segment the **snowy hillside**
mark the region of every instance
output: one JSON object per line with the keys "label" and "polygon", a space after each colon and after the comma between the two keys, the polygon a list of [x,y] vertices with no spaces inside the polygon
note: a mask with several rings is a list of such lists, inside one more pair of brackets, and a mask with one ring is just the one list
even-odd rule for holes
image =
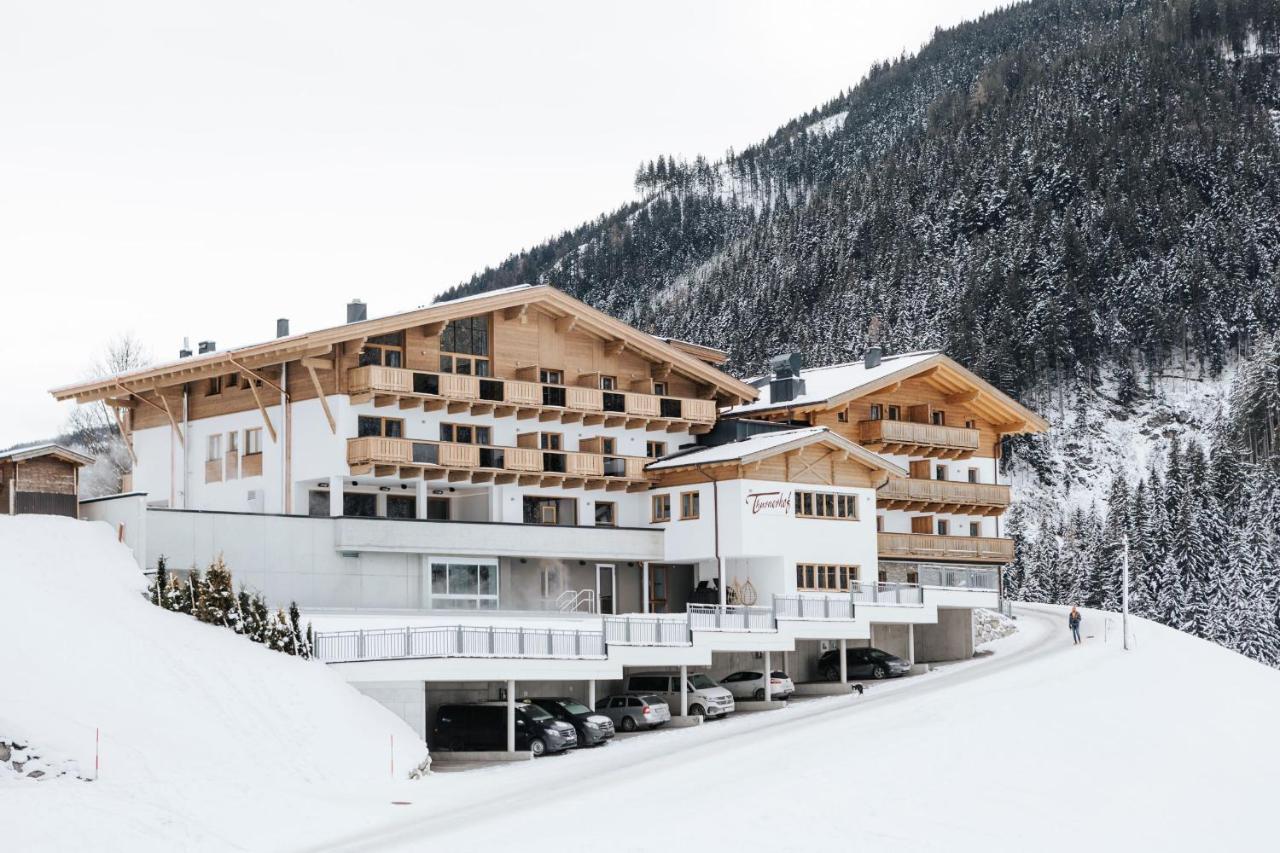
{"label": "snowy hillside", "polygon": [[[330,673],[322,665],[267,650],[231,633],[152,606],[138,594],[146,584],[126,548],[116,542],[109,526],[51,517],[0,517],[0,739],[22,739],[51,762],[75,760],[84,776],[93,776],[95,727],[101,730],[101,778],[96,783],[65,778],[41,781],[0,776],[0,820],[7,850],[65,849],[73,838],[98,839],[94,849],[187,846],[224,848],[233,828],[219,821],[250,826],[255,812],[270,811],[315,786],[357,786],[389,779],[391,737],[395,738],[398,775],[404,776],[425,757],[426,747],[401,720]],[[276,849],[298,829],[269,822],[254,831]]]}

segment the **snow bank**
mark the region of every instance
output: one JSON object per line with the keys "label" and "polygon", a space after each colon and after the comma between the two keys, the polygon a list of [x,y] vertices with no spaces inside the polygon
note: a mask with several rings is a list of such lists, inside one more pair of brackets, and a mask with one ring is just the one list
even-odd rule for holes
{"label": "snow bank", "polygon": [[[0,738],[29,742],[49,762],[73,760],[90,777],[94,766],[95,729],[101,730],[102,780],[91,784],[70,779],[39,782],[0,778],[0,822],[9,841],[14,822],[5,818],[6,807],[53,808],[60,795],[81,798],[88,815],[104,806],[92,802],[128,791],[147,791],[153,806],[183,814],[190,805],[179,792],[187,782],[216,799],[216,791],[282,790],[320,784],[348,785],[389,779],[393,736],[399,775],[405,775],[426,756],[426,747],[401,720],[320,665],[268,650],[229,632],[153,606],[140,597],[146,583],[127,549],[116,542],[108,525],[42,516],[0,517]],[[11,849],[32,849],[39,844],[34,838]]]}
{"label": "snow bank", "polygon": [[976,608],[973,612],[973,630],[975,646],[980,646],[1009,636],[1018,630],[1016,621],[996,611]]}

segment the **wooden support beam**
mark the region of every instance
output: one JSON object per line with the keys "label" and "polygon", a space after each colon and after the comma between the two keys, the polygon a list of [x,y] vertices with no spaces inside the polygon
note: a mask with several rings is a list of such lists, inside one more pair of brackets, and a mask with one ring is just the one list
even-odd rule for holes
{"label": "wooden support beam", "polygon": [[517,420],[527,420],[538,416],[539,412],[536,408],[521,408],[517,410]]}
{"label": "wooden support beam", "polygon": [[445,407],[445,403],[443,400],[435,399],[431,399],[423,401],[423,408],[424,412],[430,412],[437,411]]}
{"label": "wooden support beam", "polygon": [[606,357],[615,357],[623,352],[626,347],[626,342],[621,339],[617,339],[604,342],[603,352]]}
{"label": "wooden support beam", "polygon": [[450,482],[459,482],[467,480],[471,477],[471,472],[463,470],[450,470],[447,474],[447,480]]}
{"label": "wooden support beam", "polygon": [[652,363],[650,373],[652,378],[661,381],[668,379],[672,369],[672,365],[670,362]]}
{"label": "wooden support beam", "polygon": [[419,398],[415,397],[400,397],[398,405],[401,410],[408,410],[417,409],[423,401]]}
{"label": "wooden support beam", "polygon": [[277,436],[276,431],[262,402],[256,383],[251,381],[248,384],[256,404],[263,418],[264,424],[267,429],[273,443],[277,443]]}
{"label": "wooden support beam", "polygon": [[505,485],[515,483],[518,479],[517,475],[508,473],[503,473],[501,474],[497,474],[494,481],[496,485]]}
{"label": "wooden support beam", "polygon": [[496,407],[491,403],[472,403],[470,409],[470,414],[475,415],[486,415],[492,413]]}
{"label": "wooden support beam", "polygon": [[971,403],[977,399],[981,394],[980,390],[975,389],[969,391],[947,395],[944,402],[951,405]]}
{"label": "wooden support beam", "polygon": [[447,403],[447,410],[448,414],[457,414],[465,412],[469,410],[471,405],[470,403],[461,401],[453,401]]}
{"label": "wooden support beam", "polygon": [[396,475],[399,467],[395,465],[375,464],[374,467],[374,477],[390,477]]}
{"label": "wooden support beam", "polygon": [[155,392],[163,404],[163,410],[167,417],[175,434],[177,435],[181,446],[185,449],[185,437],[174,416],[166,397],[158,391]]}
{"label": "wooden support beam", "polygon": [[[278,392],[288,397],[287,392],[281,386],[242,364],[234,359],[228,359],[229,363],[235,366],[242,372],[247,374],[254,379],[260,380],[263,383],[271,386]],[[250,383],[251,388],[254,383]]]}
{"label": "wooden support beam", "polygon": [[544,411],[538,414],[538,420],[541,422],[552,422],[560,420],[560,412],[555,410],[551,411]]}
{"label": "wooden support beam", "polygon": [[585,416],[583,412],[569,410],[571,411],[566,411],[561,414],[561,423],[577,423],[582,421]]}
{"label": "wooden support beam", "polygon": [[363,476],[372,474],[373,470],[373,465],[366,463],[362,464],[349,465],[351,476]]}
{"label": "wooden support beam", "polygon": [[555,324],[556,333],[560,335],[565,335],[572,331],[577,325],[578,319],[577,315],[568,314],[556,319]]}
{"label": "wooden support beam", "polygon": [[120,414],[120,407],[113,406],[110,407],[133,464],[137,464],[137,458],[133,448],[132,432],[127,429],[124,420]]}
{"label": "wooden support beam", "polygon": [[426,324],[422,327],[424,337],[430,338],[439,336],[447,324],[443,321],[437,321]]}
{"label": "wooden support beam", "polygon": [[335,364],[332,358],[313,357],[301,358],[301,363],[304,368],[318,370],[335,370]]}
{"label": "wooden support beam", "polygon": [[617,491],[622,491],[626,490],[628,484],[623,481],[609,481],[606,486],[606,491],[612,492]]}
{"label": "wooden support beam", "polygon": [[540,485],[542,478],[540,475],[528,475],[522,474],[518,476],[518,485],[523,486],[527,486]]}
{"label": "wooden support beam", "polygon": [[310,377],[326,418],[329,424],[332,434],[336,435],[336,423],[329,406],[327,399],[317,375],[315,367],[307,364],[306,368]]}
{"label": "wooden support beam", "polygon": [[589,414],[584,416],[583,423],[584,426],[598,426],[604,424],[606,419],[603,415],[595,414]]}
{"label": "wooden support beam", "polygon": [[508,321],[518,321],[522,324],[527,323],[529,306],[529,303],[522,304],[508,307],[503,310],[503,318]]}

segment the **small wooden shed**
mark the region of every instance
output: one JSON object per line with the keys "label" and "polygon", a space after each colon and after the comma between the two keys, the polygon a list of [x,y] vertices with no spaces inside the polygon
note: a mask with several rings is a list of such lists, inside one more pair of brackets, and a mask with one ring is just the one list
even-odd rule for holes
{"label": "small wooden shed", "polygon": [[78,485],[80,468],[93,462],[93,458],[53,443],[39,445],[0,452],[0,514],[47,514],[79,518]]}

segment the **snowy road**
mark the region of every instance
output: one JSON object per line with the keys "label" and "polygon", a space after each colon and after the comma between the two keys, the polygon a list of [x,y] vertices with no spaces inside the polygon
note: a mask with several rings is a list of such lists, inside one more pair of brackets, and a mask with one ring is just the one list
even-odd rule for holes
{"label": "snowy road", "polygon": [[[1020,633],[995,644],[995,655],[945,667],[926,676],[870,686],[863,698],[833,697],[794,703],[783,711],[746,714],[695,729],[657,732],[589,752],[447,777],[449,788],[424,814],[317,849],[355,851],[414,849],[444,843],[448,849],[492,849],[507,841],[540,847],[551,842],[554,825],[561,824],[577,838],[615,838],[614,849],[652,849],[652,840],[674,828],[685,838],[701,822],[703,831],[719,831],[735,817],[774,812],[780,817],[813,798],[797,788],[813,783],[838,788],[853,781],[874,782],[874,774],[926,773],[930,758],[907,746],[897,754],[889,748],[885,763],[855,761],[866,746],[890,744],[896,735],[892,717],[918,714],[967,685],[981,685],[1011,671],[1039,668],[1045,658],[1076,653],[1058,616],[1020,610]],[[843,839],[864,834],[863,840],[896,838],[893,826],[877,828],[878,819],[861,828],[844,806],[825,813],[795,814],[796,844],[818,840],[806,831],[806,822],[822,837],[834,830]],[[968,718],[953,733],[967,741],[995,738],[997,722],[992,718]],[[748,793],[765,811],[736,806],[737,799]],[[837,761],[839,752],[849,752],[850,764]],[[687,814],[666,813],[662,804]],[[644,829],[618,833],[626,825]],[[703,816],[692,822],[688,812]]]}

